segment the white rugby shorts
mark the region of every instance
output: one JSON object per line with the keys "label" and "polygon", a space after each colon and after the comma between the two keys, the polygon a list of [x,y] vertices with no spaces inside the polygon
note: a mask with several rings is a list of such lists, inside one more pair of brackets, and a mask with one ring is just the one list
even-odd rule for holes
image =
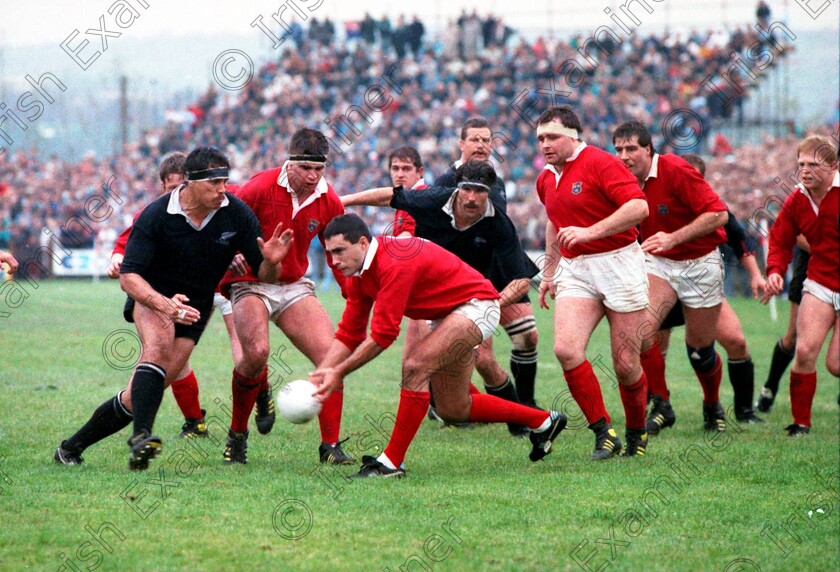
{"label": "white rugby shorts", "polygon": [[684,306],[695,309],[712,307],[722,304],[723,298],[723,286],[724,270],[723,261],[719,251],[716,247],[712,252],[694,259],[678,261],[647,253],[645,257],[647,272],[667,282],[676,293],[678,299]]}
{"label": "white rugby shorts", "polygon": [[599,300],[607,307],[616,312],[627,313],[644,309],[649,303],[649,288],[643,253],[640,246],[636,241],[624,247],[604,253],[577,256],[573,258],[561,257],[554,279],[556,286],[556,298],[582,298]]}
{"label": "white rugby shorts", "polygon": [[269,284],[257,282],[239,282],[232,284],[230,288],[231,302],[235,306],[238,301],[246,296],[258,296],[264,303],[269,313],[269,319],[273,321],[293,304],[309,296],[314,296],[315,286],[314,282],[306,278],[301,278],[295,282],[287,284]]}

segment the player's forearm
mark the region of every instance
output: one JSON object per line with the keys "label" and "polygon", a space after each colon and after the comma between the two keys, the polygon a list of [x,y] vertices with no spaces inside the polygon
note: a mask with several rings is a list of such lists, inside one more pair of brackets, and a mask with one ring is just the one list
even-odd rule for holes
{"label": "player's forearm", "polygon": [[500,307],[505,307],[518,301],[526,294],[527,294],[530,287],[530,280],[527,278],[512,280],[502,291],[500,294]]}
{"label": "player's forearm", "polygon": [[278,266],[270,263],[266,260],[263,260],[258,270],[257,277],[262,282],[271,284],[276,282],[280,273]]}
{"label": "player's forearm", "polygon": [[648,216],[648,205],[646,200],[642,199],[632,199],[623,205],[611,215],[588,228],[593,234],[592,240],[596,240],[608,237],[622,232],[632,227],[637,225]]}
{"label": "player's forearm", "polygon": [[332,367],[343,377],[358,369],[378,356],[383,350],[369,335],[353,352],[339,363]]}
{"label": "player's forearm", "polygon": [[689,224],[671,234],[672,239],[676,241],[676,244],[681,244],[709,234],[726,224],[729,216],[726,210],[712,213],[704,213],[700,215],[693,221]]}
{"label": "player's forearm", "polygon": [[805,236],[800,234],[796,239],[796,244],[799,248],[805,252],[810,254],[810,245],[807,240]]}
{"label": "player's forearm", "polygon": [[543,279],[552,279],[559,263],[560,252],[557,239],[557,230],[554,224],[549,220],[546,225],[546,236],[545,259],[542,271],[542,275]]}
{"label": "player's forearm", "polygon": [[389,206],[394,193],[393,188],[389,187],[371,189],[350,195],[341,196],[341,202],[345,207],[352,206]]}
{"label": "player's forearm", "polygon": [[124,292],[138,303],[164,315],[168,315],[172,304],[172,301],[153,289],[149,283],[138,274],[134,273],[120,274],[120,286]]}
{"label": "player's forearm", "polygon": [[740,263],[750,276],[751,280],[752,279],[762,278],[761,272],[758,266],[756,258],[754,255],[748,254],[740,259]]}

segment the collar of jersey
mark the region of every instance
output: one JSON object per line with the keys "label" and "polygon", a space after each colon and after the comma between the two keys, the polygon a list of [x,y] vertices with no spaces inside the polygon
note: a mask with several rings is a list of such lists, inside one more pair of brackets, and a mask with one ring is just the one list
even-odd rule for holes
{"label": "collar of jersey", "polygon": [[[802,183],[800,183],[795,186],[800,192],[806,196],[810,203],[815,214],[819,214],[819,208],[814,201],[809,191],[807,191]],[[834,176],[831,187],[830,186],[829,191],[833,188],[840,187],[840,172],[834,174]]]}
{"label": "collar of jersey", "polygon": [[322,176],[313,193],[302,204],[298,204],[297,193],[292,186],[288,179],[287,168],[289,162],[287,161],[283,164],[281,172],[277,180],[277,184],[285,188],[292,198],[293,202],[293,217],[298,211],[312,203],[324,194],[328,193],[328,184]]}
{"label": "collar of jersey", "polygon": [[[172,192],[167,206],[167,213],[175,215],[182,214],[190,226],[197,230],[202,230],[210,221],[219,209],[212,210],[205,218],[197,228],[188,215],[183,211],[179,200],[180,192],[187,184],[183,183]],[[220,207],[221,208],[228,206],[230,202],[226,194]]]}
{"label": "collar of jersey", "polygon": [[373,259],[378,249],[379,243],[376,237],[372,237],[370,243],[369,247],[364,260],[362,268],[360,270],[355,276],[360,276],[365,271],[369,269],[373,261]]}

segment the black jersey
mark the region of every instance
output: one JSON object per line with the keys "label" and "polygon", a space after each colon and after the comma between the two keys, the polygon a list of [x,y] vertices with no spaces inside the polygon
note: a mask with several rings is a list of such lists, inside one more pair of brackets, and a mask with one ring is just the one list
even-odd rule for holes
{"label": "black jersey", "polygon": [[490,280],[496,289],[501,291],[513,280],[534,277],[540,271],[522,249],[514,225],[507,216],[490,202],[493,212],[492,216],[486,216],[470,227],[461,230],[454,228],[452,215],[445,210],[453,202],[454,190],[435,186],[427,189],[413,190],[395,189],[391,204],[393,208],[406,211],[415,219],[417,224],[415,236],[432,241],[457,256]]}
{"label": "black jersey", "polygon": [[186,295],[193,306],[212,299],[216,288],[236,253],[241,251],[252,268],[259,268],[263,259],[256,240],[262,235],[259,223],[252,210],[238,198],[227,193],[229,203],[216,211],[208,222],[199,230],[193,227],[183,214],[167,212],[172,192],[155,200],[145,208],[134,223],[121,267],[121,274],[135,273],[140,275],[158,292],[169,298],[178,293]]}

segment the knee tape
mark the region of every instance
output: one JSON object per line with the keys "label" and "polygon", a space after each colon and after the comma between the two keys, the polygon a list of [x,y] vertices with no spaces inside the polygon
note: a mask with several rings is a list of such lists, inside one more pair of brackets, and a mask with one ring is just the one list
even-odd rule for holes
{"label": "knee tape", "polygon": [[709,371],[715,367],[716,359],[715,345],[713,344],[703,348],[696,348],[686,345],[686,348],[691,365],[694,370],[701,373]]}

